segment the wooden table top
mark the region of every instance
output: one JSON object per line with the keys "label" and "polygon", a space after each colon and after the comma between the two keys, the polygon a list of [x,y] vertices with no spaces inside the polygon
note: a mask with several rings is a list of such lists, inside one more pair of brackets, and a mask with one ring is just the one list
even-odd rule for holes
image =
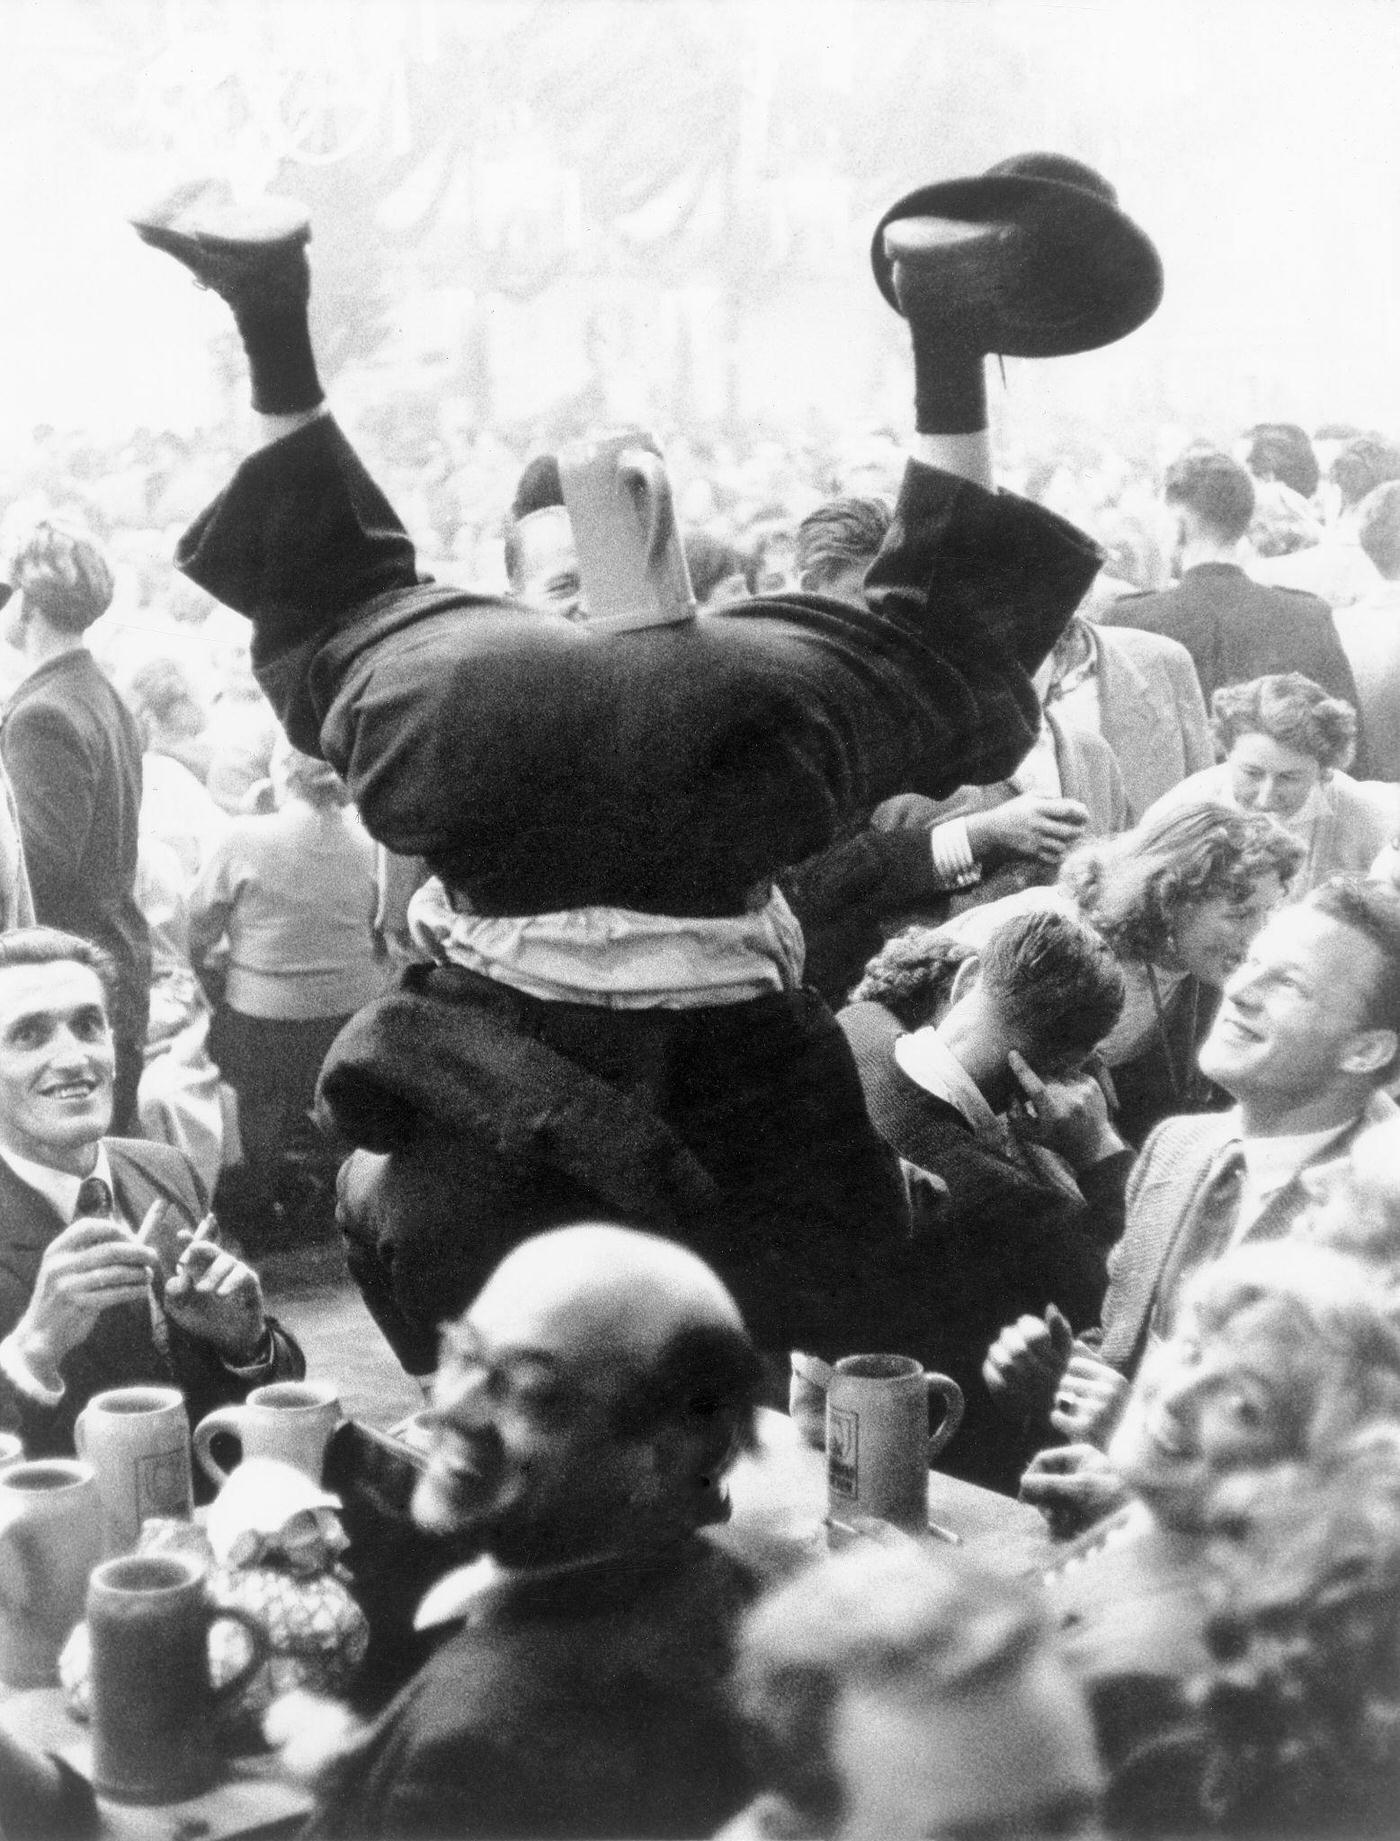
{"label": "wooden table top", "polygon": [[[230,1760],[220,1782],[199,1796],[158,1805],[124,1803],[98,1796],[102,1835],[116,1841],[231,1841],[235,1837],[269,1837],[292,1832],[312,1809],[310,1791],[285,1779],[275,1754],[265,1753]],[[55,1753],[91,1780],[91,1730],[68,1713],[57,1686],[16,1691],[0,1687],[0,1724],[13,1737],[40,1751]]]}
{"label": "wooden table top", "polygon": [[[758,1414],[758,1451],[741,1459],[726,1481],[734,1511],[728,1523],[708,1531],[713,1540],[773,1573],[784,1572],[841,1544],[826,1523],[827,1492],[825,1454],[805,1444],[787,1415],[765,1408]],[[1054,1550],[1045,1521],[1036,1510],[1011,1498],[932,1470],[929,1474],[928,1507],[930,1522],[958,1538],[958,1546],[987,1566],[1013,1574],[1043,1571],[1052,1562]]]}

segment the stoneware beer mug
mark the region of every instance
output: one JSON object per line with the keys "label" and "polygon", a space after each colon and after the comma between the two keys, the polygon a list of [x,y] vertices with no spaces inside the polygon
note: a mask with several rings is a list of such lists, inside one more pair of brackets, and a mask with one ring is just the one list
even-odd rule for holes
{"label": "stoneware beer mug", "polygon": [[[215,1605],[206,1597],[203,1570],[198,1561],[176,1554],[150,1554],[105,1561],[94,1570],[85,1600],[91,1655],[90,1668],[94,1786],[108,1798],[156,1804],[196,1795],[211,1785],[220,1767],[213,1721],[220,1705],[234,1698],[267,1657],[267,1641],[257,1620],[242,1611]],[[243,1624],[253,1645],[246,1664],[216,1690],[211,1683],[208,1636],[211,1623],[226,1620]]]}
{"label": "stoneware beer mug", "polygon": [[102,1505],[104,1555],[110,1558],[135,1547],[144,1521],[149,1517],[189,1519],[193,1511],[193,1499],[188,1416],[182,1395],[176,1387],[132,1386],[95,1394],[76,1419],[74,1437],[77,1453],[94,1466]]}
{"label": "stoneware beer mug", "polygon": [[[829,1517],[838,1521],[872,1516],[914,1534],[927,1529],[928,1466],[955,1434],[965,1409],[961,1390],[950,1377],[925,1371],[915,1358],[879,1353],[849,1356],[837,1362],[831,1370],[826,1396],[826,1439]],[[943,1416],[936,1432],[929,1432],[929,1402],[935,1396],[943,1401]]]}
{"label": "stoneware beer mug", "polygon": [[13,1687],[34,1687],[58,1681],[57,1656],[71,1630],[81,1617],[89,1573],[101,1557],[101,1513],[95,1473],[89,1463],[56,1458],[14,1463],[0,1473],[0,1678]]}
{"label": "stoneware beer mug", "polygon": [[653,437],[639,428],[593,435],[561,446],[558,457],[562,487],[579,564],[580,577],[590,628],[619,631],[693,619],[695,604],[665,465]]}
{"label": "stoneware beer mug", "polygon": [[320,1483],[327,1444],[340,1419],[340,1403],[335,1385],[325,1382],[287,1382],[271,1383],[252,1390],[244,1404],[216,1409],[202,1420],[194,1433],[194,1450],[200,1464],[216,1485],[222,1486],[229,1474],[212,1454],[211,1441],[220,1433],[229,1433],[239,1440],[242,1458],[269,1458],[292,1464]]}

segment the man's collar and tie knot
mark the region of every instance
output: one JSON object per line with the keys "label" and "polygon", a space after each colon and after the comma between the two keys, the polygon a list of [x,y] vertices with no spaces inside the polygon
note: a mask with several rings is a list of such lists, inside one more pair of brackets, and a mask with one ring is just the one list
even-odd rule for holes
{"label": "man's collar and tie knot", "polygon": [[94,1217],[99,1218],[113,1217],[114,1212],[113,1194],[109,1185],[101,1176],[93,1175],[83,1179],[78,1192],[76,1206],[76,1218]]}

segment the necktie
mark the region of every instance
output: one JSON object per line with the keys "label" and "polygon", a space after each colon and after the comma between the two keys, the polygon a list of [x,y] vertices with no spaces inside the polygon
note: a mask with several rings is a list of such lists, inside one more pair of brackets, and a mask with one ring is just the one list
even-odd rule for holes
{"label": "necktie", "polygon": [[1160,1277],[1154,1303],[1152,1327],[1158,1335],[1169,1335],[1183,1287],[1192,1275],[1220,1257],[1228,1248],[1239,1214],[1245,1178],[1245,1161],[1242,1145],[1236,1140],[1221,1148],[1193,1208],[1174,1241]]}
{"label": "necktie", "polygon": [[76,1217],[111,1217],[114,1212],[112,1193],[107,1183],[101,1177],[91,1176],[83,1180],[77,1196]]}
{"label": "necktie", "polygon": [[[91,1176],[83,1180],[79,1190],[75,1218],[111,1219],[115,1217],[114,1199],[109,1185],[101,1177]],[[158,1302],[157,1292],[152,1289],[147,1307],[154,1344],[163,1354],[168,1347],[168,1330],[164,1314]],[[120,1324],[120,1312],[113,1312],[110,1323],[102,1322],[95,1326],[89,1341],[95,1351],[104,1336],[116,1338],[114,1347],[121,1348],[120,1338],[125,1335]],[[118,1358],[124,1363],[127,1359],[123,1352]]]}

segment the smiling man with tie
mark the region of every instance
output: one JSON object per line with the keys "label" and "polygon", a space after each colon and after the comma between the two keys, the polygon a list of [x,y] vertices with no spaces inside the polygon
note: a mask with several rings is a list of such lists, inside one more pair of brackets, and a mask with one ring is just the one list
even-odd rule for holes
{"label": "smiling man with tie", "polygon": [[35,927],[0,936],[0,1415],[20,1430],[31,1455],[69,1449],[75,1415],[94,1393],[113,1386],[156,1381],[181,1387],[193,1421],[217,1404],[242,1398],[253,1385],[305,1372],[296,1343],[264,1312],[260,1281],[251,1267],[220,1245],[191,1167],[182,1154],[164,1145],[106,1136],[113,1107],[114,1052],[107,997],[110,969],[104,954],[89,942],[54,930]]}
{"label": "smiling man with tie", "polygon": [[1029,1316],[1002,1331],[983,1371],[990,1387],[1033,1409],[1055,1401],[1049,1425],[1076,1444],[1041,1456],[1022,1484],[1022,1495],[1042,1506],[1102,1505],[1097,1476],[1082,1471],[1077,1453],[1106,1442],[1146,1353],[1173,1333],[1176,1310],[1188,1279],[1240,1245],[1275,1242],[1312,1229],[1314,1196],[1325,1191],[1366,1128],[1397,1116],[1390,1094],[1400,1057],[1400,895],[1386,884],[1339,875],[1272,916],[1224,987],[1220,1010],[1200,1052],[1200,1069],[1237,1103],[1229,1112],[1168,1118],[1148,1139],[1128,1181],[1126,1230],[1112,1254],[1098,1351]]}

